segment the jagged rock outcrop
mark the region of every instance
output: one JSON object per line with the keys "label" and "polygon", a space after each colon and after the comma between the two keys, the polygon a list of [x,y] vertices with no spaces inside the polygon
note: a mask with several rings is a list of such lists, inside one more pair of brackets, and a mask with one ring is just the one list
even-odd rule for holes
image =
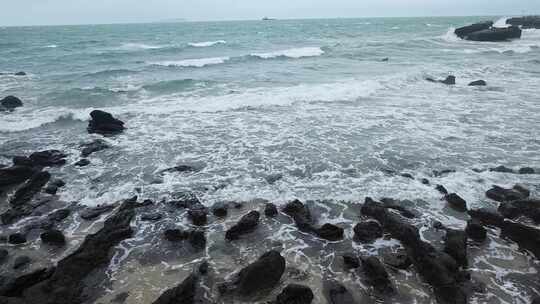
{"label": "jagged rock outcrop", "polygon": [[113,117],[113,115],[109,113],[99,110],[95,110],[90,113],[91,119],[88,125],[87,129],[89,133],[97,133],[103,135],[114,135],[123,132],[125,128],[124,126],[124,122]]}
{"label": "jagged rock outcrop", "polygon": [[246,234],[252,232],[257,228],[259,221],[260,217],[260,213],[257,211],[252,211],[247,214],[241,217],[241,218],[236,224],[226,231],[225,238],[228,240],[234,240],[238,239],[241,235]]}

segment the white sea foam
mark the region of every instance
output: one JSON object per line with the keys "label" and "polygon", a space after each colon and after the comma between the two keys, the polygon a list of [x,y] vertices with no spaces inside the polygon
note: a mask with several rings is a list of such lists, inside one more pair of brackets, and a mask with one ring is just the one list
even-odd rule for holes
{"label": "white sea foam", "polygon": [[45,46],[45,48],[57,48],[58,46],[54,44],[49,45]]}
{"label": "white sea foam", "polygon": [[142,50],[159,49],[163,48],[166,46],[156,45],[152,45],[140,43],[124,43],[121,47],[121,49],[128,50]]}
{"label": "white sea foam", "polygon": [[447,42],[455,42],[462,41],[455,33],[455,28],[451,27],[452,28],[449,28],[447,32],[441,36],[439,37],[443,40]]}
{"label": "white sea foam", "polygon": [[196,47],[210,47],[216,45],[222,44],[226,44],[227,42],[224,40],[219,40],[217,41],[197,42],[188,43],[189,46]]}
{"label": "white sea foam", "polygon": [[493,24],[494,27],[499,28],[503,28],[510,27],[510,25],[506,23],[506,20],[509,18],[507,17],[502,17]]}
{"label": "white sea foam", "polygon": [[294,58],[295,59],[306,57],[314,57],[323,55],[325,52],[319,47],[305,47],[301,48],[296,48],[284,50],[275,51],[266,53],[252,53],[251,56],[258,57],[264,59],[268,59],[282,57]]}
{"label": "white sea foam", "polygon": [[155,65],[171,67],[203,67],[211,65],[223,64],[231,58],[227,57],[214,57],[212,58],[208,58],[190,59],[175,61],[150,62],[151,65]]}
{"label": "white sea foam", "polygon": [[50,107],[39,109],[37,109],[30,107],[20,108],[13,112],[8,114],[0,114],[2,122],[0,125],[0,132],[12,132],[28,130],[63,119],[86,120],[89,112],[82,110],[77,110],[65,108]]}

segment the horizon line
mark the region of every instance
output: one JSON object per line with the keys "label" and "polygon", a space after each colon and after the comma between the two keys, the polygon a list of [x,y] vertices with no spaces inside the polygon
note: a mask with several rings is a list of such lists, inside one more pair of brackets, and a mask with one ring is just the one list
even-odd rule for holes
{"label": "horizon line", "polygon": [[[160,20],[135,22],[127,21],[122,21],[106,23],[77,23],[55,24],[39,24],[17,25],[0,25],[1,28],[12,27],[47,27],[70,26],[89,26],[112,25],[125,25],[148,24],[157,24],[161,23],[165,24],[167,23],[171,24],[178,23],[195,23],[218,22],[228,22],[251,21],[263,21],[262,17],[258,19],[212,19],[190,20],[186,18],[178,17],[180,18],[172,18]],[[301,17],[285,18],[271,17],[276,18],[265,22],[304,20],[322,20],[345,19],[362,19],[407,18],[442,18],[465,17],[498,17],[529,16],[534,16],[537,14],[510,14],[506,15],[502,14],[489,14],[485,15],[429,15],[407,16],[374,16],[352,17]]]}

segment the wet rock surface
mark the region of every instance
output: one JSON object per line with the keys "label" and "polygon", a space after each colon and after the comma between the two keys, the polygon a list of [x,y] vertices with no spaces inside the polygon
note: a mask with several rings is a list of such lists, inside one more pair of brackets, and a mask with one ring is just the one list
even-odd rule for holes
{"label": "wet rock surface", "polygon": [[249,233],[255,230],[259,223],[260,214],[256,211],[252,211],[247,214],[243,216],[236,224],[226,231],[225,238],[228,240],[234,240],[239,239],[241,235]]}
{"label": "wet rock surface", "polygon": [[114,135],[123,132],[125,128],[123,122],[113,117],[113,115],[109,113],[99,110],[95,110],[90,113],[91,120],[88,125],[87,129],[89,133],[97,133],[103,135]]}

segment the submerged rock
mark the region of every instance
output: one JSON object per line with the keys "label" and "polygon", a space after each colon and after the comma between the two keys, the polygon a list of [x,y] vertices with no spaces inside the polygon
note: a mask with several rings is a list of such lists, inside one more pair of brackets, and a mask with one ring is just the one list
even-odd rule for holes
{"label": "submerged rock", "polygon": [[31,167],[25,166],[14,165],[14,166],[6,168],[0,168],[0,187],[5,186],[19,184],[27,180],[31,177],[36,173],[36,169]]}
{"label": "submerged rock", "polygon": [[320,227],[315,227],[313,217],[312,219],[311,213],[308,207],[298,200],[294,200],[294,201],[287,203],[283,209],[284,213],[292,217],[296,225],[300,231],[314,234],[321,238],[331,241],[342,240],[344,231],[343,228],[330,224],[325,224]]}
{"label": "submerged rock", "polygon": [[157,212],[153,213],[146,213],[141,215],[141,220],[144,221],[157,221],[161,219],[162,219],[163,215],[160,213]]}
{"label": "submerged rock", "polygon": [[80,214],[81,218],[85,219],[86,220],[91,220],[96,218],[100,216],[105,213],[112,211],[115,207],[114,205],[101,205],[103,206],[92,207],[84,209]]}
{"label": "submerged rock", "polygon": [[19,187],[11,198],[10,201],[11,208],[2,214],[0,216],[2,223],[6,224],[10,224],[25,216],[30,215],[40,204],[38,203],[34,204],[30,204],[34,196],[40,192],[43,186],[47,183],[50,178],[50,173],[43,171],[45,172],[39,172],[33,175],[30,180],[29,180]]}
{"label": "submerged rock", "polygon": [[8,96],[0,100],[0,111],[4,110],[5,111],[12,111],[16,108],[18,107],[22,107],[23,105],[22,101],[18,98],[14,96]]}
{"label": "submerged rock", "polygon": [[9,252],[5,249],[0,249],[0,265],[2,265],[7,259],[9,255]]}
{"label": "submerged rock", "polygon": [[249,233],[254,231],[258,225],[260,216],[260,213],[256,211],[252,211],[242,217],[236,224],[226,231],[225,239],[230,240],[234,240],[238,239],[241,235]]}
{"label": "submerged rock", "polygon": [[446,194],[445,198],[451,208],[457,211],[462,212],[466,212],[467,210],[467,204],[465,200],[455,193],[452,193],[447,195]]}
{"label": "submerged rock", "polygon": [[381,201],[382,202],[384,207],[390,209],[396,210],[397,211],[403,216],[407,218],[414,218],[415,214],[411,211],[404,207],[405,204],[411,205],[413,204],[412,202],[408,200],[404,200],[402,201],[389,198],[382,198]]}
{"label": "submerged rock", "polygon": [[78,167],[84,167],[89,165],[90,164],[90,160],[86,159],[82,159],[73,164]]}
{"label": "submerged rock", "polygon": [[160,171],[161,174],[166,173],[175,173],[192,172],[196,172],[200,170],[192,166],[186,165],[179,165],[177,166]]}
{"label": "submerged rock", "polygon": [[386,252],[382,254],[382,258],[384,263],[392,267],[405,270],[409,268],[411,266],[412,262],[408,256],[406,251],[404,250],[399,250],[396,252]]}
{"label": "submerged rock", "polygon": [[497,212],[497,210],[486,208],[481,208],[479,209],[473,210],[469,210],[468,213],[472,218],[477,220],[481,222],[482,224],[490,226],[501,227],[504,221],[504,217]]}
{"label": "submerged rock", "polygon": [[451,229],[447,229],[445,239],[444,237],[445,244],[444,251],[454,258],[458,265],[464,267],[468,267],[467,250],[467,234],[463,231]]}
{"label": "submerged rock", "polygon": [[13,269],[18,269],[23,268],[27,266],[32,262],[29,256],[19,256],[17,257],[16,257],[13,263]]}
{"label": "submerged rock", "polygon": [[123,122],[115,118],[109,113],[99,110],[95,110],[90,113],[91,119],[88,125],[87,129],[89,133],[97,133],[103,135],[112,135],[120,133],[124,131],[125,127]]}
{"label": "submerged rock", "polygon": [[227,202],[216,202],[211,208],[212,214],[217,217],[226,217],[228,213],[229,205]]}
{"label": "submerged rock", "polygon": [[110,146],[104,141],[99,139],[88,143],[83,144],[80,146],[82,149],[81,154],[83,157],[87,157],[96,152],[97,152],[110,148]]}
{"label": "submerged rock", "polygon": [[182,283],[177,286],[166,291],[157,299],[152,304],[196,304],[195,300],[197,293],[197,286],[199,283],[199,277],[195,274],[190,274]]}
{"label": "submerged rock", "polygon": [[503,166],[497,166],[499,167],[491,168],[488,170],[491,172],[508,173],[514,173],[514,170],[510,168]]}
{"label": "submerged rock", "polygon": [[353,228],[354,234],[354,240],[359,242],[366,243],[370,243],[383,236],[383,231],[381,226],[377,221],[369,220],[371,221],[366,221],[359,223]]}
{"label": "submerged rock", "polygon": [[203,226],[207,224],[207,220],[208,210],[205,206],[200,203],[190,206],[188,212],[188,216],[194,225],[199,226]]}
{"label": "submerged rock", "polygon": [[243,296],[248,296],[258,292],[265,291],[274,287],[278,284],[285,270],[286,261],[277,251],[269,251],[261,256],[259,259],[241,270],[236,276],[232,282],[225,283],[220,286],[220,290],[222,293],[233,292]]}
{"label": "submerged rock", "polygon": [[532,227],[517,223],[509,221],[504,221],[501,230],[501,236],[508,238],[512,240],[518,244],[521,248],[527,250],[531,252],[540,260],[540,230]]}
{"label": "submerged rock", "polygon": [[499,205],[498,212],[506,218],[510,219],[514,219],[520,216],[525,216],[531,219],[536,223],[540,223],[540,199],[524,199],[510,202],[504,202]]}
{"label": "submerged rock", "polygon": [[344,286],[339,283],[335,281],[323,281],[323,293],[329,304],[355,304],[357,303],[352,295]]}
{"label": "submerged rock", "polygon": [[443,186],[441,185],[437,185],[436,188],[436,190],[440,192],[441,194],[445,195],[449,194],[448,193],[447,189]]}
{"label": "submerged rock", "polygon": [[27,240],[25,235],[22,233],[13,233],[8,236],[8,243],[16,245],[26,243]]}
{"label": "submerged rock", "polygon": [[338,241],[343,239],[344,235],[344,229],[335,225],[327,223],[318,228],[315,229],[315,232],[319,237],[329,241]]}
{"label": "submerged rock", "polygon": [[344,265],[346,269],[355,269],[360,267],[360,259],[353,254],[345,254],[342,256]]}
{"label": "submerged rock", "polygon": [[487,236],[487,231],[482,225],[480,221],[476,219],[472,219],[467,222],[467,225],[465,231],[468,237],[473,240],[478,242],[482,242],[486,240]]}
{"label": "submerged rock", "polygon": [[470,86],[485,86],[487,85],[486,81],[482,80],[479,80],[471,82],[467,85]]}
{"label": "submerged rock", "polygon": [[381,294],[390,295],[395,293],[395,290],[390,280],[387,272],[383,265],[378,258],[372,256],[366,259],[361,259],[362,265],[362,272],[366,275],[368,282],[375,290],[377,292]]}
{"label": "submerged rock", "polygon": [[520,174],[535,174],[535,170],[533,168],[529,167],[522,167],[524,168],[520,168],[518,172]]}
{"label": "submerged rock", "polygon": [[509,24],[515,26],[520,26],[525,29],[533,28],[538,29],[540,29],[540,16],[525,16],[523,17],[519,17],[509,18],[506,20],[506,24]]}
{"label": "submerged rock", "polygon": [[34,166],[49,167],[57,166],[61,166],[65,164],[67,155],[62,152],[58,150],[46,150],[32,153],[29,157],[30,160]]}
{"label": "submerged rock", "polygon": [[288,284],[283,290],[276,298],[275,304],[308,304],[312,303],[314,296],[312,290],[308,287],[303,285],[293,284]]}
{"label": "submerged rock", "polygon": [[[10,278],[5,281],[0,287],[0,297],[2,296],[14,298],[17,297],[17,298],[22,296],[22,291],[36,284],[49,278],[52,274],[54,269],[48,268],[41,268],[36,270],[29,273],[25,273],[19,276]],[[20,304],[26,304],[22,299]],[[5,304],[12,304],[9,301]],[[0,303],[4,303],[1,299],[0,300]]]}
{"label": "submerged rock", "polygon": [[447,76],[447,78],[443,80],[436,80],[432,78],[426,78],[427,81],[431,82],[435,82],[444,84],[449,85],[455,85],[456,83],[456,77],[451,75],[449,76]]}

